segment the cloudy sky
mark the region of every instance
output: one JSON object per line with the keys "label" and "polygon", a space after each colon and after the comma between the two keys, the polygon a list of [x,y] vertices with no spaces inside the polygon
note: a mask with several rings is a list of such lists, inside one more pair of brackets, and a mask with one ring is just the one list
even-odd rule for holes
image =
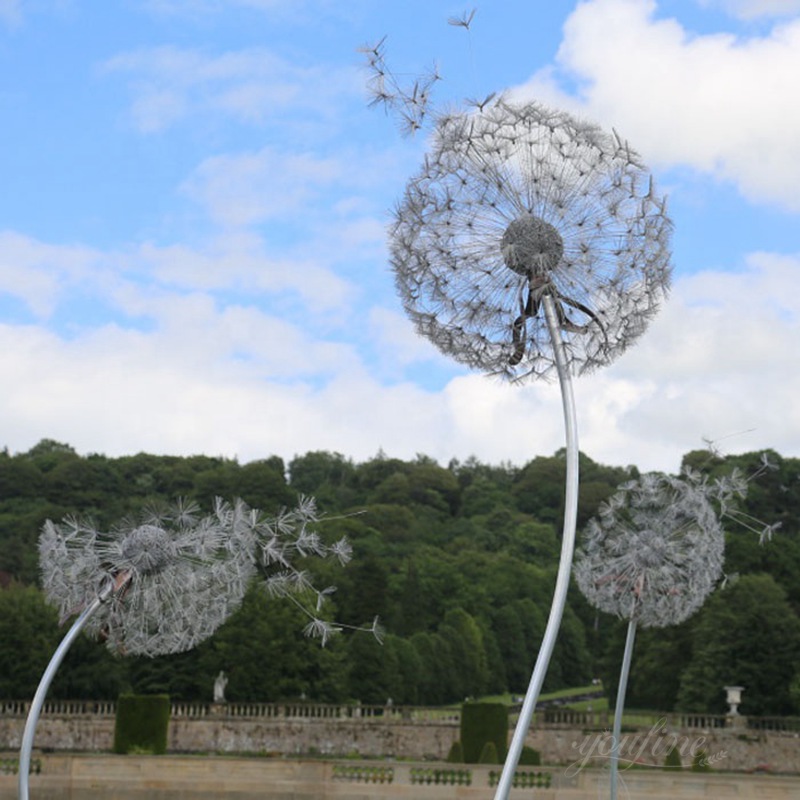
{"label": "cloudy sky", "polygon": [[[387,35],[387,58],[396,73],[417,74],[436,62],[443,79],[436,88],[442,107],[502,89],[564,109],[618,131],[639,150],[668,198],[675,227],[672,295],[643,339],[611,366],[575,382],[581,449],[600,463],[676,471],[682,454],[712,439],[727,453],[770,448],[800,457],[800,103],[800,3],[796,0],[675,0],[495,1],[472,5],[435,0],[128,0],[103,4],[76,0],[0,0],[0,446],[19,453],[46,437],[69,443],[81,453],[204,453],[248,460],[325,449],[363,461],[380,451],[405,459],[422,452],[445,464],[453,457],[520,464],[564,445],[558,385],[534,383],[510,386],[465,370],[416,336],[395,294],[385,235],[391,209],[425,154],[426,137],[403,138],[392,118],[367,106],[362,47]],[[469,30],[447,23],[477,8]]]}

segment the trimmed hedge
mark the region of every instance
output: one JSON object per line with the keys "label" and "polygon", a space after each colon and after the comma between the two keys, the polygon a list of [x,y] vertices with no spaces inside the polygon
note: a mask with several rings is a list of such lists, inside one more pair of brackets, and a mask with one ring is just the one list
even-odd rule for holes
{"label": "trimmed hedge", "polygon": [[541,766],[541,755],[539,751],[529,746],[524,745],[521,750],[520,757],[518,762],[519,766]]}
{"label": "trimmed hedge", "polygon": [[704,750],[699,750],[693,757],[690,769],[694,772],[707,772],[711,771],[711,767],[708,761],[708,753]]}
{"label": "trimmed hedge", "polygon": [[479,760],[479,764],[499,764],[498,754],[496,745],[494,741],[487,741],[484,745],[481,752]]}
{"label": "trimmed hedge", "polygon": [[678,769],[682,768],[682,761],[681,754],[677,746],[673,745],[666,753],[664,767],[666,769]]}
{"label": "trimmed hedge", "polygon": [[446,760],[449,763],[464,763],[464,758],[462,746],[460,741],[455,741],[451,746]]}
{"label": "trimmed hedge", "polygon": [[462,705],[460,739],[462,745],[465,763],[479,763],[484,746],[489,742],[494,742],[499,764],[506,759],[509,726],[508,709],[506,705],[499,703],[466,702]]}
{"label": "trimmed hedge", "polygon": [[137,753],[160,754],[166,753],[168,724],[170,715],[170,701],[168,695],[138,695],[126,694],[118,697],[113,752],[120,754]]}

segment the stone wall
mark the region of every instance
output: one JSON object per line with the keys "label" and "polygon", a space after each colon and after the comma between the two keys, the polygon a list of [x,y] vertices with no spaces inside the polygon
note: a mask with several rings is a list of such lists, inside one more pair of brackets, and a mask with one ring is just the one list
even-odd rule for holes
{"label": "stone wall", "polygon": [[169,732],[169,749],[174,752],[272,753],[289,755],[310,754],[373,757],[400,756],[419,759],[444,759],[459,736],[459,723],[452,723],[386,721],[379,719],[261,719],[213,718],[199,719],[171,718]]}
{"label": "stone wall", "polygon": [[[690,767],[694,756],[702,751],[712,769],[722,771],[761,772],[800,774],[800,739],[796,733],[764,732],[751,732],[734,729],[681,729],[655,728],[650,730],[622,734],[620,762],[623,767],[632,764],[647,766],[662,766],[668,749],[673,744],[678,747],[684,768]],[[586,767],[600,767],[607,764],[612,745],[612,736],[607,732],[566,729],[546,730],[539,728],[531,731],[526,740],[528,744],[541,752],[544,764],[572,765],[575,769]]]}
{"label": "stone wall", "polygon": [[[168,746],[171,753],[202,753],[304,755],[375,758],[396,757],[423,760],[444,760],[459,735],[458,715],[412,719],[410,713],[372,714],[331,714],[327,716],[271,716],[265,713],[231,714],[224,705],[195,716],[183,714],[176,708],[170,721]],[[719,720],[706,720],[712,727],[679,727],[666,716],[649,729],[623,734],[621,762],[661,766],[669,745],[677,745],[688,768],[694,755],[702,749],[715,770],[761,771],[800,774],[800,739],[797,732],[753,730],[745,726],[715,727]],[[543,764],[602,766],[607,763],[612,744],[608,732],[596,727],[538,722],[528,733],[527,743],[541,753]],[[82,713],[80,707],[69,713],[45,713],[38,722],[35,740],[36,751],[110,752],[113,742],[114,717],[109,713]],[[14,751],[19,748],[26,717],[13,708],[0,715],[0,750]]]}

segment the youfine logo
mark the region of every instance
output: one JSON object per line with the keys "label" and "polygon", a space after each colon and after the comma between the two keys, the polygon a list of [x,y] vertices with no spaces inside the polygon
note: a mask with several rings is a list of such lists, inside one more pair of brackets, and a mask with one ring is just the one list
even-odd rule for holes
{"label": "youfine logo", "polygon": [[624,735],[619,738],[618,747],[614,736],[608,730],[588,737],[580,741],[572,741],[572,747],[579,757],[567,767],[566,776],[573,776],[588,766],[599,766],[617,756],[619,770],[628,768],[634,765],[641,766],[664,767],[667,753],[674,748],[680,755],[683,768],[687,768],[690,764],[710,765],[724,759],[728,753],[722,750],[712,755],[705,754],[706,737],[702,736],[694,737],[682,736],[666,730],[666,718],[661,718],[646,733],[638,732],[634,734]]}

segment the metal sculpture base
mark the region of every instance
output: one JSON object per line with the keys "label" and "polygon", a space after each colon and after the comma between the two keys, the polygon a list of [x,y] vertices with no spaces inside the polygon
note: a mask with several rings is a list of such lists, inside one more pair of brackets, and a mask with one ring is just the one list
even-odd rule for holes
{"label": "metal sculpture base", "polygon": [[565,422],[566,442],[566,471],[565,504],[562,545],[558,571],[550,613],[542,642],[532,676],[522,707],[495,795],[495,800],[507,800],[515,772],[548,668],[565,607],[575,545],[579,476],[579,456],[576,415],[573,391],[554,301],[548,294],[542,300],[554,351],[561,389]]}

